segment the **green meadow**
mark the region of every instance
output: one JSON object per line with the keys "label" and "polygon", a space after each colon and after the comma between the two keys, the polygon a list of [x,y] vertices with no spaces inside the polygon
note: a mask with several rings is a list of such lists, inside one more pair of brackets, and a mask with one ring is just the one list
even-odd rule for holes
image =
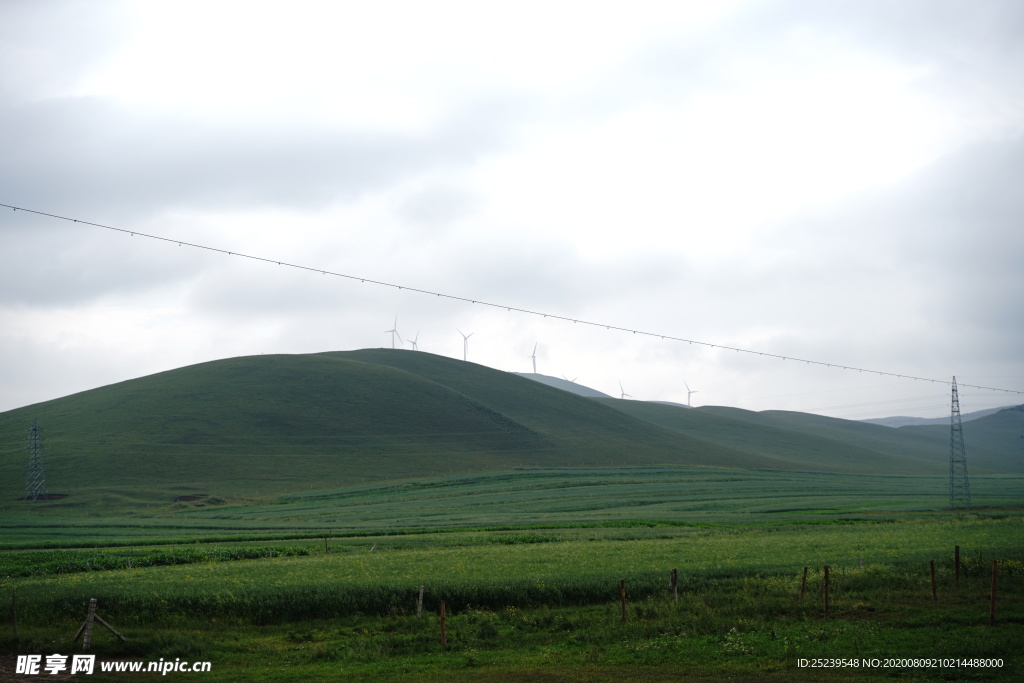
{"label": "green meadow", "polygon": [[[209,660],[211,681],[360,680],[810,680],[911,678],[917,680],[1017,680],[1024,671],[1015,649],[1024,633],[1024,516],[1014,505],[1024,484],[1018,477],[979,478],[975,496],[991,505],[957,516],[942,509],[945,492],[940,478],[753,471],[695,466],[524,470],[369,484],[280,496],[272,500],[173,503],[116,517],[71,517],[57,500],[4,519],[0,588],[18,601],[18,636],[10,625],[0,640],[10,663],[18,653],[78,652],[74,637],[89,598],[97,598],[100,613],[128,638],[124,643],[97,626],[92,649],[101,660]],[[864,667],[824,670],[799,667],[800,660],[831,657],[870,661],[892,657],[1001,660],[1000,667]],[[1000,564],[996,627],[988,626],[992,560]],[[824,565],[830,566],[830,613],[824,614]],[[440,601],[445,600],[447,643],[441,644]],[[961,546],[960,580],[956,581],[953,547]],[[627,587],[626,620],[622,620],[620,581]],[[936,563],[936,597],[933,601],[929,568]],[[669,587],[670,570],[677,569],[677,597]],[[422,616],[416,616],[420,586],[424,594]],[[804,566],[809,570],[802,600],[800,590]]]}
{"label": "green meadow", "polygon": [[[521,377],[428,354],[384,350],[230,359],[169,371],[0,414],[0,600],[12,607],[0,621],[0,680],[15,680],[16,655],[80,652],[74,639],[91,597],[126,642],[96,626],[91,650],[103,661],[210,661],[209,681],[460,680],[658,681],[671,680],[1023,680],[1024,662],[1017,652],[1024,637],[1024,409],[1010,409],[966,425],[973,508],[952,513],[948,509],[948,429],[925,427],[895,429],[794,413],[682,407],[575,396]],[[35,418],[44,427],[47,483],[59,499],[21,502],[27,453],[23,433]],[[87,680],[154,680],[162,675],[96,673]],[[842,669],[801,666],[828,657],[844,661]],[[997,570],[996,619],[990,626],[993,561]]]}
{"label": "green meadow", "polygon": [[[196,544],[141,548],[52,550],[47,553],[96,562],[95,570],[80,566],[2,580],[3,591],[17,596],[20,635],[4,634],[4,652],[77,652],[71,638],[84,617],[86,600],[96,597],[101,614],[129,639],[123,643],[97,626],[92,650],[102,659],[211,661],[210,680],[458,679],[462,680],[557,679],[576,680],[827,679],[1017,680],[1024,670],[1015,649],[1024,633],[1024,519],[1003,515],[816,524],[682,526],[649,522],[530,529],[442,530],[412,534],[345,537],[299,541],[291,545],[247,543],[200,544],[224,554],[190,559],[186,554]],[[821,671],[799,668],[798,660],[828,657],[870,659],[900,658],[1001,659],[997,668],[899,666]],[[996,627],[988,626],[991,561],[1000,563]],[[180,553],[181,564],[145,565],[145,556],[172,550]],[[232,549],[261,548],[272,551],[247,559],[232,557]],[[830,612],[824,615],[824,565],[830,566]],[[961,577],[954,578],[953,546],[961,546]],[[446,644],[441,644],[440,601],[446,601]],[[937,601],[932,598],[929,562],[936,563]],[[670,570],[678,570],[678,600],[669,587]],[[419,587],[424,586],[423,615],[416,617]],[[29,565],[36,550],[6,552],[22,556]],[[628,592],[623,622],[620,580]],[[802,600],[800,590],[804,566],[809,568]],[[120,567],[98,566],[113,555]]]}

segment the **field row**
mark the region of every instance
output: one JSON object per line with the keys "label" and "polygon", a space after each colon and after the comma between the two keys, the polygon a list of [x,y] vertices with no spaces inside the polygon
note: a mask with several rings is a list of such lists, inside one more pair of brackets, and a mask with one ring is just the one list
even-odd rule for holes
{"label": "field row", "polygon": [[[232,491],[190,489],[187,493],[210,496],[187,502],[152,502],[156,491],[88,491],[65,500],[3,506],[4,527],[0,531],[0,547],[44,547],[76,541],[99,543],[125,540],[153,542],[163,539],[248,538],[316,532],[339,535],[394,529],[406,531],[508,525],[554,525],[655,520],[687,524],[767,525],[840,520],[878,520],[948,514],[948,480],[941,477],[836,474],[674,466],[607,468],[544,468],[457,475],[418,480],[394,480],[268,496],[257,489]],[[1024,498],[1024,477],[1016,476],[972,477],[973,504],[986,515],[1018,509]]]}
{"label": "field row", "polygon": [[[407,546],[401,538],[380,537],[370,546],[337,546],[329,553],[307,546],[305,556],[277,557],[242,561],[206,561],[194,564],[2,579],[2,586],[17,591],[25,620],[45,622],[77,615],[88,598],[99,598],[106,613],[128,622],[220,616],[252,623],[308,619],[356,613],[383,614],[409,611],[420,585],[426,585],[428,605],[445,598],[453,608],[593,604],[610,599],[620,579],[628,580],[630,593],[639,597],[664,594],[669,570],[678,568],[681,591],[736,578],[774,582],[792,591],[803,566],[811,567],[812,583],[820,580],[820,567],[831,565],[835,591],[845,591],[867,584],[913,586],[927,592],[929,562],[934,560],[944,587],[952,581],[954,545],[960,545],[963,578],[982,577],[992,559],[1000,561],[1008,578],[1020,574],[1024,557],[1021,519],[968,522],[902,523],[823,527],[783,527],[759,529],[686,529],[614,530],[621,537],[612,540],[602,529],[567,529],[539,534],[533,532],[418,536]],[[14,553],[30,563],[35,555]]]}

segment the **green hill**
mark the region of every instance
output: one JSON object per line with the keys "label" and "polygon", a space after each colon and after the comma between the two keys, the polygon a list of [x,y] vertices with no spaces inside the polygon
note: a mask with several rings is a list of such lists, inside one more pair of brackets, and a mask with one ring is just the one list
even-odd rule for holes
{"label": "green hill", "polygon": [[[580,397],[510,373],[426,353],[381,349],[311,354],[243,357],[204,363],[144,377],[0,413],[0,499],[11,501],[21,496],[28,455],[24,436],[35,418],[46,431],[45,469],[50,492],[70,494],[63,507],[97,501],[165,502],[179,494],[261,499],[274,494],[336,488],[357,483],[530,466],[579,467],[681,464],[758,469],[921,474],[942,474],[948,460],[940,437],[929,427],[896,429],[792,413],[755,413],[719,408],[685,409],[659,404]],[[999,418],[1000,430],[985,442],[989,458],[984,465],[969,451],[974,471],[1022,472],[1016,435],[1009,450],[1004,443],[1021,422],[997,415],[971,423],[972,427]]]}
{"label": "green hill", "polygon": [[593,402],[504,372],[425,353],[396,350],[367,350],[313,354],[241,357],[195,365],[107,386],[0,414],[0,496],[7,501],[21,496],[27,459],[25,432],[35,418],[46,431],[44,458],[49,491],[79,495],[92,492],[138,500],[212,491],[225,495],[256,495],[332,487],[364,481],[537,465],[621,465],[673,463],[751,466],[749,456],[652,426]]}
{"label": "green hill", "polygon": [[[751,453],[768,454],[800,467],[821,471],[848,471],[879,473],[906,472],[938,476],[949,470],[949,426],[912,426],[897,428],[796,412],[778,411],[755,412],[725,407],[705,407],[689,409],[662,404],[602,399],[605,404],[656,425],[684,433],[700,440]],[[1024,405],[974,420],[964,427],[970,472],[979,474],[1024,472]]]}

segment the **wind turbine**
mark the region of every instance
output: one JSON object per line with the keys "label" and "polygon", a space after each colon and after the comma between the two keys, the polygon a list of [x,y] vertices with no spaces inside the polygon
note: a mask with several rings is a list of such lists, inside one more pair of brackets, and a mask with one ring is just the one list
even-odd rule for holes
{"label": "wind turbine", "polygon": [[533,373],[537,375],[536,364],[536,357],[537,343],[535,343],[535,347],[531,356],[530,357],[533,363]]}
{"label": "wind turbine", "polygon": [[687,406],[690,407],[690,396],[694,393],[699,393],[699,391],[691,390],[684,380],[684,385],[686,386],[688,393],[688,399]]}
{"label": "wind turbine", "polygon": [[385,331],[385,333],[392,333],[392,349],[396,348],[395,347],[395,337],[397,336],[400,342],[401,338],[397,331],[397,316],[396,314],[394,325],[392,329]]}
{"label": "wind turbine", "polygon": [[464,361],[468,361],[468,338],[472,336],[476,332],[472,332],[468,335],[464,334],[457,327],[457,329],[464,339]]}
{"label": "wind turbine", "polygon": [[630,397],[632,396],[626,393],[625,394],[622,384],[620,379],[619,383],[620,385],[621,399],[625,399],[626,397]]}
{"label": "wind turbine", "polygon": [[563,374],[563,378],[567,381],[571,383],[575,383],[577,378],[579,377],[574,378],[570,380],[567,376]]}
{"label": "wind turbine", "polygon": [[412,348],[412,350],[417,351],[418,351],[418,347],[417,343],[418,337],[418,330],[415,337],[413,340],[405,340],[407,341],[411,344]]}

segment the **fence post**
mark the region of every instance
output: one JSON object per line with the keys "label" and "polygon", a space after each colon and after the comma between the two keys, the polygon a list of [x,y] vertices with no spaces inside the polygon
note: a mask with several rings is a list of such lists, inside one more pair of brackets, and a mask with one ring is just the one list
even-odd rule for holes
{"label": "fence post", "polygon": [[672,568],[670,576],[670,586],[673,590],[674,600],[677,604],[678,600],[678,579],[677,568]]}
{"label": "fence post", "polygon": [[824,615],[826,618],[829,614],[829,601],[830,597],[829,590],[830,592],[829,578],[830,566],[826,565],[824,567]]}
{"label": "fence post", "polygon": [[935,576],[935,564],[933,559],[930,563],[930,569],[931,585],[933,597],[933,602],[937,603],[936,577]]}
{"label": "fence post", "polygon": [[998,561],[993,561],[992,566],[991,592],[990,601],[990,617],[989,626],[995,627],[996,601],[997,581]]}
{"label": "fence post", "polygon": [[446,608],[445,601],[441,599],[440,604],[440,617],[441,639],[441,645],[447,645],[446,624]]}
{"label": "fence post", "polygon": [[417,604],[417,618],[421,618],[422,614],[424,595],[424,588],[425,588],[422,584],[419,589],[419,594]]}
{"label": "fence post", "polygon": [[96,598],[91,598],[89,602],[86,621],[83,625],[84,630],[83,647],[83,651],[87,651],[91,643],[92,630],[94,621],[97,602]]}
{"label": "fence post", "polygon": [[621,610],[621,619],[622,623],[626,623],[627,619],[626,609],[626,592],[625,583],[624,579],[620,581]]}
{"label": "fence post", "polygon": [[958,586],[960,578],[960,546],[956,544],[954,553],[955,575],[955,580]]}
{"label": "fence post", "polygon": [[85,624],[85,631],[83,639],[83,651],[87,651],[91,643],[91,638],[94,621],[97,602],[96,598],[91,598],[88,606],[87,617]]}
{"label": "fence post", "polygon": [[90,598],[86,621],[81,625],[72,642],[75,642],[84,630],[83,651],[87,651],[91,643],[91,638],[94,621],[98,621],[113,634],[126,643],[125,637],[96,613],[97,598]]}
{"label": "fence post", "polygon": [[801,584],[799,596],[799,600],[803,600],[805,590],[808,568],[806,565],[803,570],[803,574]]}
{"label": "fence post", "polygon": [[324,537],[325,547],[325,554],[329,554],[330,550],[329,552],[328,537],[326,536]]}

